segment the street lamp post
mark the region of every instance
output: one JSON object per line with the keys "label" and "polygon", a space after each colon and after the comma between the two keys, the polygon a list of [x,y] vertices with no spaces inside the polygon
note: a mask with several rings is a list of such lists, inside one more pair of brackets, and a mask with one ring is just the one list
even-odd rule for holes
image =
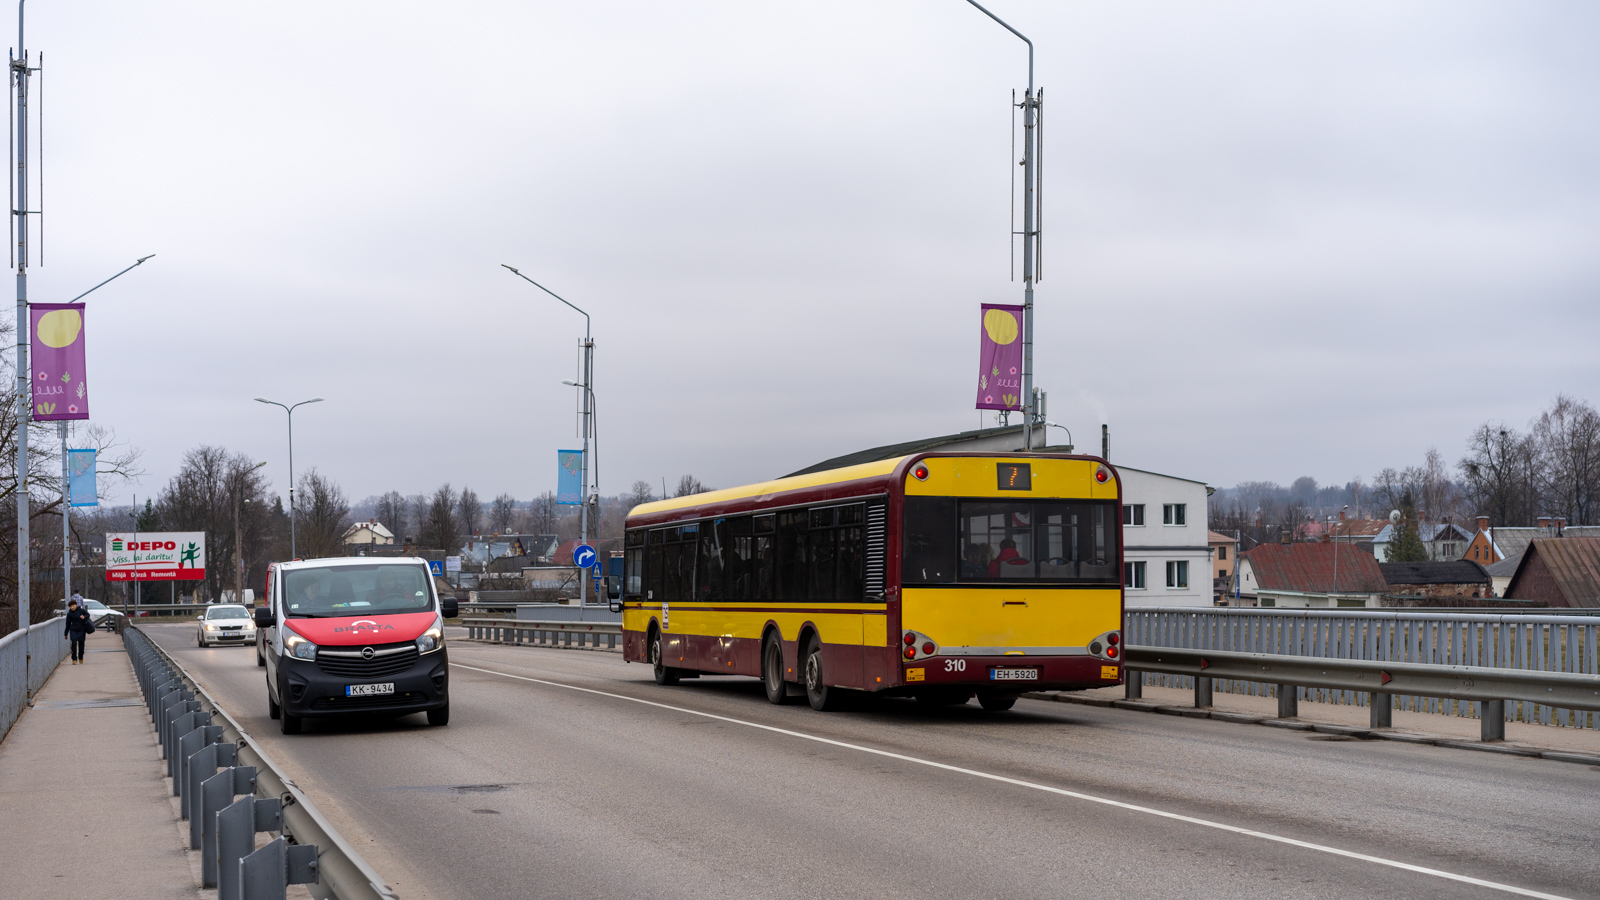
{"label": "street lamp post", "polygon": [[240,493],[244,476],[265,466],[267,462],[263,461],[247,469],[241,470],[235,473],[232,493],[233,497],[234,540],[234,562],[235,602],[242,604],[244,564],[242,554],[242,532],[240,522]]}
{"label": "street lamp post", "polygon": [[[591,321],[588,313],[533,280],[510,265],[502,264],[508,270],[583,315],[586,321],[584,347],[583,380],[581,384],[570,381],[562,383],[582,389],[583,431],[583,448],[581,475],[583,495],[580,499],[580,537],[582,543],[587,544],[589,532],[589,509],[591,502],[596,502],[598,497],[596,467],[590,461],[590,437],[595,434],[594,421],[594,397],[592,387],[592,370],[593,344],[590,328]],[[586,603],[588,579],[580,576],[580,604]]]}
{"label": "street lamp post", "polygon": [[[63,551],[64,594],[68,599],[72,595],[71,572],[71,545],[69,516],[71,505],[69,494],[70,473],[68,459],[68,422],[63,420],[58,423],[58,433],[61,444],[62,477],[61,488]],[[76,302],[124,274],[141,265],[156,254],[150,254],[138,259],[134,263],[79,295],[68,302]]]}
{"label": "street lamp post", "polygon": [[291,558],[298,558],[295,527],[295,515],[294,492],[295,488],[293,466],[292,412],[300,406],[323,401],[324,398],[316,397],[290,405],[287,405],[258,396],[255,401],[285,409],[288,420],[289,476],[289,491],[290,505],[289,514],[291,529]]}
{"label": "street lamp post", "polygon": [[1034,428],[1043,427],[1044,412],[1041,408],[1041,398],[1033,386],[1033,308],[1034,282],[1041,279],[1042,225],[1042,89],[1036,91],[1034,85],[1034,48],[1031,40],[974,0],[967,1],[1028,45],[1028,87],[1022,104],[1024,124],[1023,193],[1023,257],[1024,297],[1023,324],[1024,358],[1023,389],[1025,449],[1032,450]]}

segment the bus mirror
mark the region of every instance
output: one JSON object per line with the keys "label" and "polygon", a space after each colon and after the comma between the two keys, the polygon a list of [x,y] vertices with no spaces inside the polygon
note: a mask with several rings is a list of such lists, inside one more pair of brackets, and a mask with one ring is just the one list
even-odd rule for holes
{"label": "bus mirror", "polygon": [[622,600],[614,596],[610,601],[609,606],[609,610],[613,613],[622,613],[624,606]]}

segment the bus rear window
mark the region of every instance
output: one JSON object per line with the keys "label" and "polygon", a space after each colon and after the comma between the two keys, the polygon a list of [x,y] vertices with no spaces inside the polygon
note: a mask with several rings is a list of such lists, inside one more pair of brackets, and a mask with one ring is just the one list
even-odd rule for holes
{"label": "bus rear window", "polygon": [[993,582],[1049,583],[1119,583],[1116,510],[1113,505],[1088,501],[960,500],[953,498],[906,498],[902,581],[906,584]]}

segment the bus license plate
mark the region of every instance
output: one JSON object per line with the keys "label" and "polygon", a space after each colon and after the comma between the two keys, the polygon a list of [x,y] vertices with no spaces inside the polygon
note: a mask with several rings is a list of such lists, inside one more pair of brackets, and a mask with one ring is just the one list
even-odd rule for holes
{"label": "bus license plate", "polygon": [[996,668],[991,671],[991,679],[998,681],[1004,680],[1019,681],[1038,680],[1039,670],[1035,668]]}
{"label": "bus license plate", "polygon": [[390,694],[394,694],[394,683],[379,683],[374,684],[349,685],[346,689],[346,696],[351,697]]}

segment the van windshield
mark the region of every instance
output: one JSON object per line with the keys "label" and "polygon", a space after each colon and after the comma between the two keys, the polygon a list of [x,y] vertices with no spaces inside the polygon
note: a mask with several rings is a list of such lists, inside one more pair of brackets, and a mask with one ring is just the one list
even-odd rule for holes
{"label": "van windshield", "polygon": [[287,571],[283,574],[284,608],[287,617],[332,617],[384,615],[422,612],[433,609],[426,571],[421,565],[352,564]]}

